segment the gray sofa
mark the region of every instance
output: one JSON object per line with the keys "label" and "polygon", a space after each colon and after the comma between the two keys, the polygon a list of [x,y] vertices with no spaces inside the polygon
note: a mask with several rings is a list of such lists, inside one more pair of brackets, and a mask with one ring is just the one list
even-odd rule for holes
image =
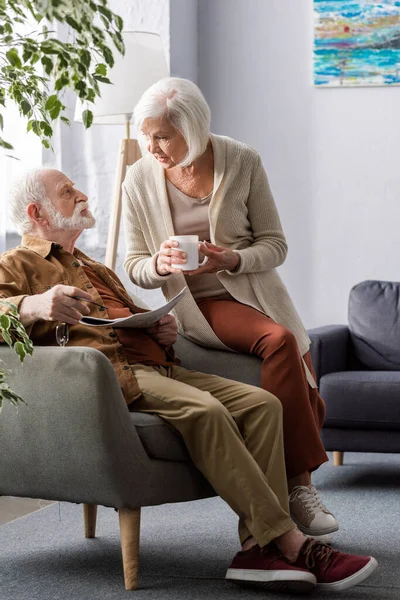
{"label": "gray sofa", "polygon": [[344,451],[396,453],[400,452],[400,282],[364,281],[353,287],[350,293],[348,311],[348,325],[333,325],[317,328],[308,332],[312,342],[311,351],[320,391],[327,405],[326,419],[322,432],[322,438],[326,449],[334,451],[334,462],[338,465],[342,464]]}
{"label": "gray sofa", "polygon": [[[0,356],[12,371],[9,385],[28,402],[17,410],[6,402],[0,418],[0,495],[50,499],[84,504],[85,537],[95,537],[97,504],[118,508],[119,515],[124,576],[126,589],[135,589],[137,585],[140,520],[140,507],[173,502],[189,501],[215,495],[214,491],[192,463],[180,437],[155,416],[129,412],[110,363],[99,351],[87,348],[36,347],[33,356],[20,365],[17,357],[6,346],[0,346]],[[178,356],[182,357],[184,366],[260,385],[260,360],[254,357],[205,349],[180,338],[176,346]]]}

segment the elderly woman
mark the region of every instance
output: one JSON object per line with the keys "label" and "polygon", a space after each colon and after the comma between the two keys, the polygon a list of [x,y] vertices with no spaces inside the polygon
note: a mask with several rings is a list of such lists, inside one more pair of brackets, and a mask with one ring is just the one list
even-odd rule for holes
{"label": "elderly woman", "polygon": [[[253,354],[262,358],[262,387],[277,396],[282,403],[285,453],[291,516],[301,531],[314,537],[338,530],[338,522],[324,505],[311,481],[311,473],[328,459],[320,438],[326,408],[316,388],[309,351],[309,339],[276,269],[286,259],[287,247],[277,211],[260,157],[254,149],[235,140],[210,133],[210,109],[195,83],[179,78],[166,78],[151,86],[143,95],[134,112],[137,130],[148,153],[129,169],[124,185],[124,217],[127,251],[124,267],[131,280],[138,286],[148,289],[161,288],[166,298],[172,298],[186,283],[190,290],[176,307],[175,312],[182,335],[204,346]],[[168,237],[194,234],[207,241],[199,248],[208,259],[205,265],[193,271],[182,272],[177,265],[186,263],[186,257]]]}

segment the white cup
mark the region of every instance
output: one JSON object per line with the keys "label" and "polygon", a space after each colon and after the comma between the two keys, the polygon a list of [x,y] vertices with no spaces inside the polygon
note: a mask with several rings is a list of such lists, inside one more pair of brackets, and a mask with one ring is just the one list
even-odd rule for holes
{"label": "white cup", "polygon": [[198,249],[199,239],[198,235],[179,235],[175,236],[170,236],[169,240],[178,242],[178,249],[181,251],[186,253],[186,263],[171,263],[171,267],[187,271],[195,270],[206,263],[209,257],[205,257],[203,261],[199,263],[199,254]]}

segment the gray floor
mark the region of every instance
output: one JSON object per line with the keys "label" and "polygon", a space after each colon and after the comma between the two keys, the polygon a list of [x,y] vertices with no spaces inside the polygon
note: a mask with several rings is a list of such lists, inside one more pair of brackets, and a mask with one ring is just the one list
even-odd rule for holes
{"label": "gray floor", "polygon": [[[143,509],[139,591],[127,593],[123,587],[117,515],[112,509],[100,509],[98,523],[98,539],[84,540],[81,507],[67,504],[56,504],[0,527],[0,600],[85,600],[95,597],[104,600],[126,599],[130,594],[141,599],[182,600],[188,598],[255,599],[267,595],[257,591],[245,590],[225,582],[223,578],[228,563],[238,547],[236,536],[236,518],[219,498],[189,503]],[[400,596],[399,554],[400,550],[400,455],[359,455],[345,454],[345,466],[337,468],[328,465],[321,468],[314,478],[327,504],[340,520],[341,527],[334,544],[348,551],[375,555],[381,566],[371,578],[362,585],[339,595],[347,600],[398,600]],[[315,598],[333,597],[316,591],[311,595]],[[286,595],[267,594],[268,598],[290,598]]]}

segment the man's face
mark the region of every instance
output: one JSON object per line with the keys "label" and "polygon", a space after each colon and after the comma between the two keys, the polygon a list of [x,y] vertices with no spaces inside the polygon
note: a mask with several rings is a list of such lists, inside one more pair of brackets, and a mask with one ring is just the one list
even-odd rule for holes
{"label": "man's face", "polygon": [[46,170],[41,177],[47,194],[48,202],[41,203],[47,213],[49,224],[52,229],[62,230],[66,229],[71,230],[81,230],[91,228],[95,224],[95,220],[92,214],[88,208],[88,200],[87,196],[75,188],[73,183],[66,175],[59,171],[55,170]]}

